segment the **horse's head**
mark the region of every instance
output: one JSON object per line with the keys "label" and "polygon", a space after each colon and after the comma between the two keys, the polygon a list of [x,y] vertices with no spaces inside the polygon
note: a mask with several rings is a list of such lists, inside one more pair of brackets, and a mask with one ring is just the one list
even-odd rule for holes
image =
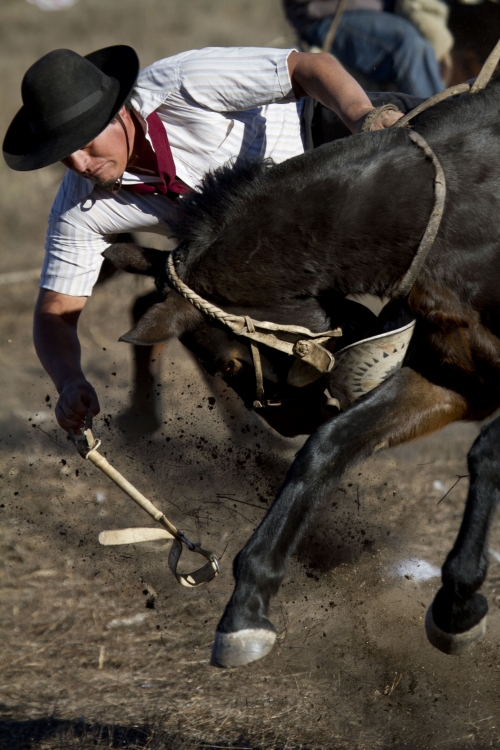
{"label": "horse's head", "polygon": [[[378,255],[371,253],[352,267],[355,246],[364,247],[366,238],[358,234],[356,216],[351,215],[353,208],[334,175],[346,173],[344,169],[325,170],[325,157],[332,159],[334,150],[277,165],[236,163],[207,174],[200,189],[183,198],[178,223],[170,227],[180,243],[175,253],[178,278],[200,297],[230,315],[286,326],[299,326],[317,334],[340,327],[345,335],[322,345],[332,352],[370,334],[375,316],[364,307],[346,299],[348,293],[362,293],[367,283],[345,284],[347,272],[355,278],[369,274]],[[129,245],[116,245],[104,254],[117,266],[131,272],[154,276],[160,299],[121,340],[138,345],[152,345],[176,336],[191,350],[209,373],[223,378],[249,406],[256,400],[256,371],[249,338],[235,334],[218,320],[212,320],[174,290],[180,288],[168,278],[165,253]],[[295,413],[292,426],[277,428],[290,434],[309,432],[332,412],[321,412],[325,367],[315,369],[311,364],[265,345],[261,337],[258,346],[264,381],[265,400],[283,405],[259,410],[263,417],[275,425],[278,415]]]}
{"label": "horse's head", "polygon": [[[166,271],[166,252],[143,248],[128,243],[115,245],[105,252],[105,257],[118,267],[128,272],[152,276],[155,280],[159,301],[147,310],[134,327],[119,339],[124,342],[147,347],[176,337],[192,352],[209,375],[222,378],[250,408],[255,399],[256,383],[254,364],[248,340],[233,333],[219,322],[211,320],[169,286]],[[259,345],[266,400],[270,405],[259,410],[259,414],[273,427],[285,435],[308,434],[332,414],[322,398],[325,387],[324,378],[315,373],[312,368],[288,355],[265,346]],[[255,315],[255,309],[246,310],[240,307],[226,312]],[[305,321],[299,316],[294,322],[299,325]],[[258,317],[264,320],[265,314]]]}
{"label": "horse's head", "polygon": [[[105,257],[120,269],[133,273],[152,276],[155,280],[159,301],[150,307],[134,327],[119,339],[130,344],[147,346],[164,342],[170,338],[177,337],[192,351],[209,374],[227,379],[233,379],[241,376],[252,367],[252,359],[247,346],[237,337],[222,326],[210,320],[174,290],[168,287],[165,265],[166,253],[155,250],[143,248],[128,243],[115,245],[104,253]],[[264,354],[262,358],[264,377],[271,382],[279,382],[274,366]]]}

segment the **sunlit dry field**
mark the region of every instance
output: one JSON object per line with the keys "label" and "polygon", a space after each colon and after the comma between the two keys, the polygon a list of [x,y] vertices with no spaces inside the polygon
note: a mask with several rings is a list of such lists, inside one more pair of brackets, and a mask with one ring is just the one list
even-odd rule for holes
{"label": "sunlit dry field", "polygon": [[[353,471],[325,504],[293,560],[271,616],[279,630],[278,645],[267,659],[240,670],[216,670],[207,665],[214,631],[232,588],[231,561],[263,516],[304,438],[281,439],[240,404],[221,381],[208,380],[178,343],[169,343],[159,364],[153,394],[162,426],[150,434],[125,416],[131,392],[131,351],[116,339],[130,327],[130,307],[136,296],[150,289],[149,282],[121,274],[97,288],[83,315],[81,333],[85,371],[98,390],[103,411],[94,426],[109,460],[193,539],[199,539],[221,558],[221,576],[193,592],[179,587],[167,568],[168,542],[102,548],[97,539],[100,530],[151,524],[138,508],[92,466],[83,462],[54,421],[54,388],[38,363],[31,342],[31,317],[38,284],[28,272],[25,279],[0,286],[1,403],[0,408],[1,617],[0,748],[8,750],[103,747],[158,748],[196,747],[269,748],[494,748],[500,746],[500,525],[496,522],[490,542],[493,558],[485,590],[491,603],[487,636],[472,654],[448,658],[428,645],[423,626],[425,611],[439,585],[439,566],[452,545],[460,522],[467,485],[464,477],[446,494],[466,469],[465,455],[480,426],[459,424],[419,442],[379,455]],[[114,42],[136,46],[143,64],[188,48],[209,45],[294,45],[276,0],[188,0],[83,0],[66,12],[44,13],[23,0],[4,0],[0,8],[2,133],[20,104],[19,83],[25,68],[44,52],[61,45],[85,53]],[[1,273],[34,270],[41,266],[46,218],[62,172],[58,166],[36,173],[14,174],[0,163]]]}

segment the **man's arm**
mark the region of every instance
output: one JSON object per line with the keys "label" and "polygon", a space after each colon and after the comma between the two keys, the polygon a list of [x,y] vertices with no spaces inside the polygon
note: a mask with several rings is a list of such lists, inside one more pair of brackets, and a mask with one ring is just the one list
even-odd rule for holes
{"label": "man's arm", "polygon": [[77,332],[77,325],[80,314],[88,297],[75,297],[47,290],[41,288],[35,309],[34,320],[34,340],[35,348],[42,365],[53,381],[59,395],[55,412],[58,423],[65,430],[82,428],[88,408],[95,415],[99,413],[100,409],[96,393],[82,372],[80,361],[81,352]]}
{"label": "man's arm", "polygon": [[[297,97],[311,96],[336,113],[353,133],[360,132],[364,117],[374,108],[364,91],[349,73],[331,55],[320,53],[304,53],[292,51],[288,58],[288,64],[293,90]],[[375,122],[373,129],[382,129],[392,126],[403,114],[393,111],[387,111],[382,113]]]}

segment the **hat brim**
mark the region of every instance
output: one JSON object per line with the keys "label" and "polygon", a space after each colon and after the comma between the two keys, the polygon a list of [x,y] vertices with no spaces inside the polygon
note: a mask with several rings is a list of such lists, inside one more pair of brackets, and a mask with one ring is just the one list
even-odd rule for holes
{"label": "hat brim", "polygon": [[17,171],[27,171],[39,169],[62,160],[89,143],[105,129],[119,111],[134,87],[139,71],[139,59],[134,49],[125,45],[116,45],[93,52],[85,57],[114,81],[110,89],[93,108],[68,123],[53,129],[49,133],[35,134],[31,129],[24,106],[19,110],[8,129],[3,144],[3,155],[8,166]]}

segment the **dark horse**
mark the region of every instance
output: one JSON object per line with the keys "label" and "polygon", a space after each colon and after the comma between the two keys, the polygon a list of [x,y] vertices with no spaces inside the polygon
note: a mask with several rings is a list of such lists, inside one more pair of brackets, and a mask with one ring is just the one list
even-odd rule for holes
{"label": "dark horse", "polygon": [[[300,420],[307,410],[310,437],[297,455],[269,512],[234,561],[235,589],[217,628],[212,664],[237,667],[268,654],[275,639],[275,628],[267,617],[271,598],[278,590],[290,558],[318,506],[350,466],[378,450],[408,441],[458,420],[482,420],[500,406],[500,124],[500,81],[496,80],[479,94],[452,98],[419,115],[412,123],[438,156],[447,178],[447,196],[442,223],[433,247],[404,306],[389,306],[381,318],[353,314],[356,306],[346,296],[366,294],[389,298],[412,261],[434,205],[433,166],[403,128],[357,135],[324,146],[278,165],[236,165],[207,176],[202,190],[183,201],[184,217],[175,231],[180,243],[176,252],[177,274],[198,294],[227,311],[277,323],[302,325],[319,332],[342,325],[345,337],[331,340],[332,349],[399,323],[406,311],[417,319],[414,337],[402,368],[342,412],[333,414],[320,405],[330,374],[303,387],[288,355],[262,347],[267,397],[281,399],[282,406],[262,410],[262,415],[280,426],[274,413],[295,414],[297,434],[307,428]],[[485,426],[469,452],[470,487],[463,520],[455,543],[442,568],[442,584],[429,610],[425,626],[431,643],[449,654],[470,648],[484,634],[487,600],[478,591],[488,570],[487,535],[500,490],[500,418]],[[122,269],[155,275],[161,299],[122,340],[149,345],[176,336],[197,355],[209,372],[221,374],[246,401],[252,402],[256,387],[248,343],[207,318],[167,285],[164,254],[118,244],[107,253]],[[291,433],[290,422],[284,417],[282,433]]]}

